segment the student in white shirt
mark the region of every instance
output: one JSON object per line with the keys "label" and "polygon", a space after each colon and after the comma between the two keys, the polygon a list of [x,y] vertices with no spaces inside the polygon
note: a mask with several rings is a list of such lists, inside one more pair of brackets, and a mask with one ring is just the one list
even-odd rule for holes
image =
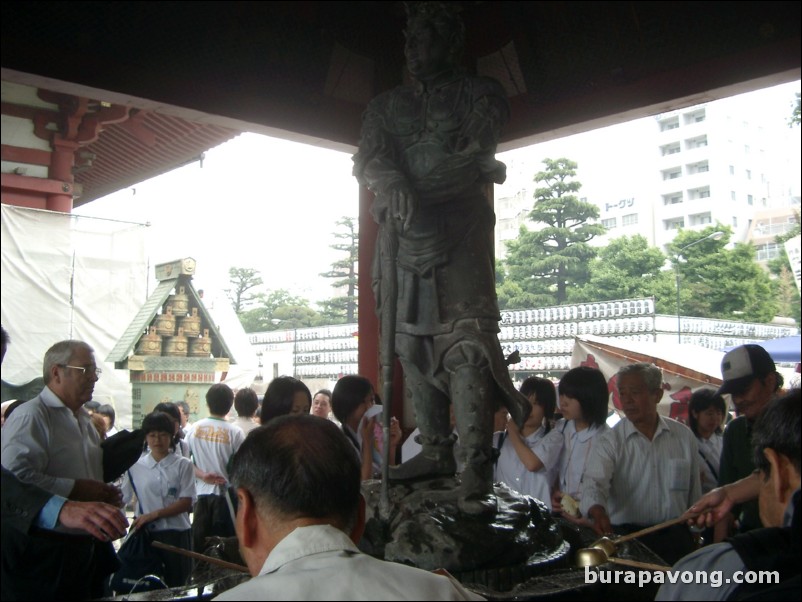
{"label": "student in white shirt", "polygon": [[692,393],[689,405],[688,416],[688,425],[696,436],[699,445],[701,486],[703,494],[707,493],[718,486],[720,460],[723,444],[722,425],[726,412],[726,404],[722,396],[718,394],[714,388],[701,388]]}
{"label": "student in white shirt", "polygon": [[[153,412],[164,412],[174,421],[175,434],[173,440],[173,451],[178,454],[186,458],[191,460],[191,453],[180,426],[181,415],[178,403],[168,401],[159,403],[154,407]],[[196,477],[198,475],[196,470]]]}
{"label": "student in white shirt", "polygon": [[[178,454],[174,453],[174,421],[167,413],[155,412],[144,417],[142,426],[148,451],[125,474],[122,487],[123,498],[126,503],[136,496],[135,515],[131,529],[150,528],[154,540],[190,551],[192,543],[189,513],[196,498],[194,470],[192,462]],[[158,549],[158,553],[161,557],[165,567],[163,579],[168,586],[175,587],[187,584],[193,564],[190,558],[171,552]]]}
{"label": "student in white shirt", "polygon": [[578,506],[581,496],[581,489],[584,478],[586,462],[592,453],[593,445],[597,435],[609,429],[606,423],[609,396],[606,378],[600,370],[587,366],[581,366],[569,370],[560,381],[558,385],[560,411],[563,417],[548,436],[559,438],[561,443],[561,454],[557,478],[553,491],[552,504],[553,510],[569,520],[578,521],[581,517]]}
{"label": "student in white shirt", "polygon": [[231,537],[235,534],[233,504],[228,492],[228,465],[231,458],[245,439],[245,435],[240,428],[228,422],[226,418],[233,404],[234,392],[224,383],[216,383],[210,387],[206,394],[206,401],[209,412],[209,417],[196,421],[187,438],[195,467],[196,487],[198,498],[193,510],[193,550],[201,553],[205,551],[206,538],[210,536]]}
{"label": "student in white shirt", "polygon": [[548,505],[551,499],[551,488],[558,462],[562,443],[560,439],[546,437],[556,408],[556,393],[553,383],[549,380],[537,377],[528,377],[521,386],[520,391],[530,402],[532,410],[524,425],[523,429],[519,429],[512,420],[508,421],[505,436],[501,437],[498,445],[499,453],[495,471],[495,479],[524,495],[528,495]]}
{"label": "student in white shirt", "polygon": [[239,389],[236,393],[234,399],[234,406],[238,416],[232,422],[242,430],[246,437],[248,433],[260,425],[255,416],[259,406],[258,395],[254,389],[248,388]]}

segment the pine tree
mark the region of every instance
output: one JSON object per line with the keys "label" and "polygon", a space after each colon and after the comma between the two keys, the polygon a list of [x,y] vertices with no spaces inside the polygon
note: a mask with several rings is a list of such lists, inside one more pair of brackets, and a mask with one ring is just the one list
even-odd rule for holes
{"label": "pine tree", "polygon": [[533,232],[522,227],[517,239],[507,243],[508,251],[506,262],[508,279],[519,286],[523,294],[511,296],[529,304],[544,305],[562,304],[568,301],[567,289],[569,285],[583,285],[589,281],[589,264],[596,254],[596,250],[587,243],[594,237],[605,233],[604,227],[594,222],[599,216],[598,206],[576,197],[576,193],[581,187],[581,183],[575,180],[577,163],[565,158],[553,160],[548,158],[543,161],[547,169],[536,174],[533,181],[546,184],[536,189],[534,207],[529,216],[536,228]]}

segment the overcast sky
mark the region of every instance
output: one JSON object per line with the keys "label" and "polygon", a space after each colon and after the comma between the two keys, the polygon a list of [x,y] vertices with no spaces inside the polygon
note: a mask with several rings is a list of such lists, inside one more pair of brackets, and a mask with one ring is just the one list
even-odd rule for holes
{"label": "overcast sky", "polygon": [[[152,265],[188,256],[197,259],[196,288],[226,289],[230,266],[259,269],[267,289],[286,289],[313,302],[332,297],[331,281],[319,276],[340,256],[330,249],[335,222],[343,216],[358,216],[358,186],[351,173],[352,155],[248,133],[206,152],[202,167],[197,162],[77,208],[75,214],[151,223],[147,231]],[[629,136],[637,138],[648,118],[501,154],[498,158],[511,165],[510,176],[518,169],[529,179],[542,168],[542,158],[566,156],[580,163],[579,181],[588,180],[594,171],[608,169],[611,161],[621,164],[622,156],[608,152],[613,139],[617,144]],[[763,91],[754,92],[737,100],[747,115],[771,115],[779,136],[778,156],[788,167],[789,179],[799,195],[799,126],[794,135],[787,126],[794,91],[799,92],[800,81]],[[635,164],[631,173],[640,173]]]}

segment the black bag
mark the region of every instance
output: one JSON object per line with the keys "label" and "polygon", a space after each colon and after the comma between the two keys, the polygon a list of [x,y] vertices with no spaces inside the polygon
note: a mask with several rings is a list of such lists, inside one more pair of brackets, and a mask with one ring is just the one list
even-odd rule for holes
{"label": "black bag", "polygon": [[[152,546],[153,537],[148,524],[129,533],[119,550],[117,556],[121,566],[118,571],[113,574],[110,584],[112,590],[119,594],[130,594],[136,585],[136,590],[132,593],[164,588],[164,584],[154,579],[141,579],[147,575],[154,575],[160,578],[164,576],[165,567],[157,549]],[[137,499],[141,516],[143,513],[141,502],[135,488],[134,482],[129,471],[128,476]]]}
{"label": "black bag", "polygon": [[164,565],[156,549],[151,545],[153,540],[149,529],[145,526],[129,535],[118,552],[118,558],[121,564],[121,568],[113,574],[111,581],[111,589],[118,594],[130,594],[136,584],[136,592],[146,591],[165,588],[158,581],[151,579],[139,580],[146,575],[155,575],[160,577],[164,576]]}
{"label": "black bag", "polygon": [[141,457],[144,444],[145,434],[141,428],[133,431],[121,430],[100,443],[103,450],[103,462],[104,482],[108,483],[115,480],[125,473]]}

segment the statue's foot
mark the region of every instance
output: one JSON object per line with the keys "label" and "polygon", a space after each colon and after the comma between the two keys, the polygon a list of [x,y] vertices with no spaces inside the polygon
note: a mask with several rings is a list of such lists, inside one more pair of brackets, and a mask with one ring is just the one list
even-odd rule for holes
{"label": "statue's foot", "polygon": [[414,457],[398,466],[390,467],[389,472],[389,479],[392,481],[401,481],[414,480],[426,478],[445,477],[455,476],[456,470],[456,461],[454,457],[452,447],[447,447],[447,453],[440,453],[432,455],[427,454],[423,451]]}

